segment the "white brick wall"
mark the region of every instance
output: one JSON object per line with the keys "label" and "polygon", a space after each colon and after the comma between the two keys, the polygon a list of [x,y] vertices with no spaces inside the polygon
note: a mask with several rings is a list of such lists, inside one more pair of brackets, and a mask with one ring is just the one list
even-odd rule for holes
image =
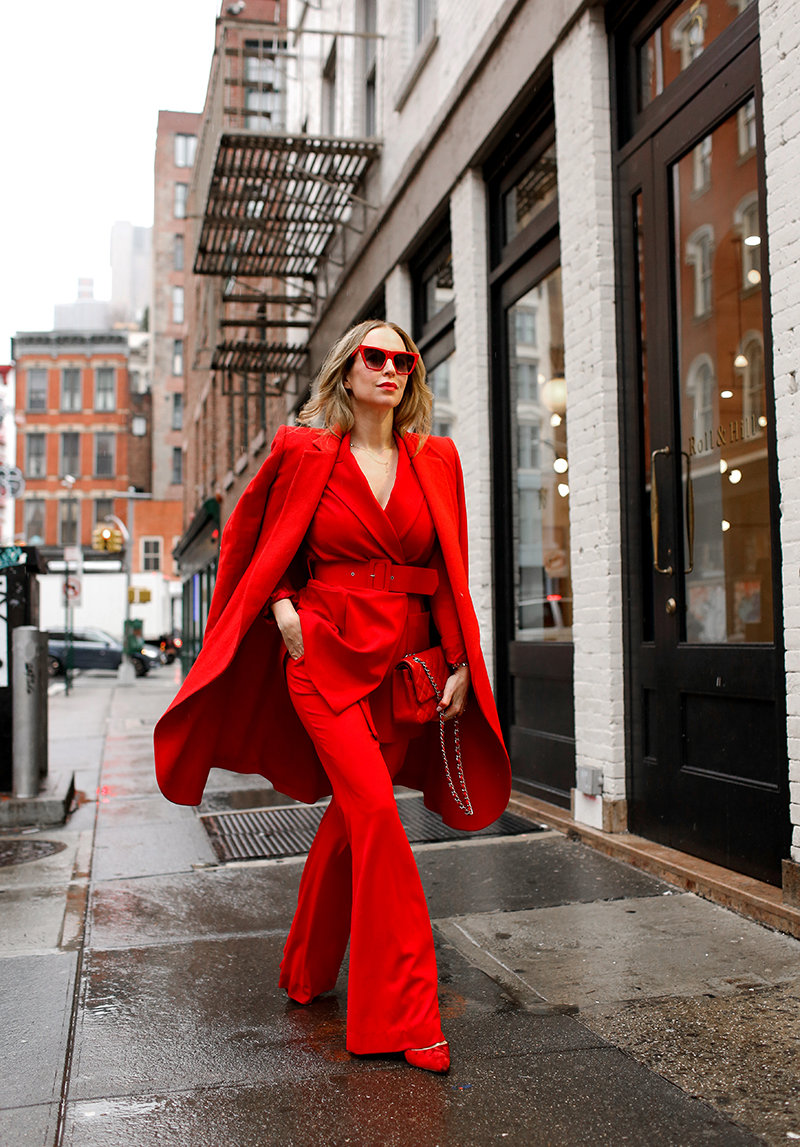
{"label": "white brick wall", "polygon": [[797,183],[800,176],[800,87],[797,82],[797,62],[800,57],[800,24],[794,0],[761,0],[759,13],[766,162],[767,206],[778,466],[781,495],[781,528],[786,657],[787,723],[789,757],[790,813],[793,830],[792,858],[800,863],[800,485],[800,399],[798,374],[800,370],[800,206]]}
{"label": "white brick wall", "polygon": [[574,605],[574,642],[575,720],[577,764],[602,767],[604,800],[625,798],[624,713],[618,422],[610,117],[607,39],[601,10],[591,9],[585,13],[554,53],[554,79],[567,395],[571,552]]}
{"label": "white brick wall", "polygon": [[494,648],[492,575],[491,477],[489,429],[489,315],[485,185],[479,172],[469,170],[454,187],[450,205],[454,284],[456,304],[456,348],[451,384],[457,415],[456,443],[463,463],[469,526],[470,564],[470,587],[481,630],[482,646],[490,678],[494,681]]}

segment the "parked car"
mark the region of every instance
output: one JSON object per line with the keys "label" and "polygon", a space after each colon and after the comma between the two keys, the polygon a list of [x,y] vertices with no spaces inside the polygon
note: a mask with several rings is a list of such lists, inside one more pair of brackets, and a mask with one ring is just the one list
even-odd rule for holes
{"label": "parked car", "polygon": [[171,633],[160,635],[156,642],[164,655],[166,664],[172,664],[179,655],[182,647],[182,641],[181,637]]}
{"label": "parked car", "polygon": [[[117,669],[121,663],[123,651],[122,643],[100,629],[84,628],[74,630],[72,634],[72,667],[76,669]],[[67,645],[64,630],[50,630],[48,643],[49,671],[51,676],[62,674],[66,668],[66,653]],[[153,667],[162,663],[161,650],[144,642],[141,647],[131,658],[137,676],[143,676]]]}

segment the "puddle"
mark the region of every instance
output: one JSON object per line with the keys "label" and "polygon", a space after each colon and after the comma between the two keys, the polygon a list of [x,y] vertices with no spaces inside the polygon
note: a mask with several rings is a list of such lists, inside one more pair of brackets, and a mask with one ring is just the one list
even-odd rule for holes
{"label": "puddle", "polygon": [[12,866],[39,860],[63,850],[68,846],[63,842],[40,840],[0,839],[0,868]]}

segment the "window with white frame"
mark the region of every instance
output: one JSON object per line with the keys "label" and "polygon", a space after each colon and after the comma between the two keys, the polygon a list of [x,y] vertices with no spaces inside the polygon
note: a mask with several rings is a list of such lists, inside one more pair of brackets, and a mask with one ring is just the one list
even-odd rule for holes
{"label": "window with white frame", "polygon": [[25,472],[27,478],[46,478],[46,435],[42,433],[29,433],[26,437],[26,459]]}
{"label": "window with white frame", "polygon": [[715,372],[712,360],[707,354],[700,354],[690,366],[686,386],[686,393],[692,398],[693,434],[697,441],[703,442],[712,434],[714,421]]}
{"label": "window with white frame", "polygon": [[192,134],[176,133],[174,137],[174,163],[176,167],[192,167],[194,162],[197,145],[197,136]]}
{"label": "window with white frame", "polygon": [[186,217],[186,209],[188,194],[188,184],[176,182],[174,186],[174,207],[173,212],[174,218],[182,219]]}
{"label": "window with white frame", "polygon": [[419,44],[425,37],[432,24],[435,17],[435,0],[415,0],[416,11],[415,34],[416,44]]}
{"label": "window with white frame", "polygon": [[681,70],[685,70],[696,59],[702,54],[705,45],[706,29],[708,17],[706,4],[702,3],[692,4],[689,10],[677,19],[670,32],[670,40],[672,49],[680,53],[681,63]]}
{"label": "window with white frame", "polygon": [[181,286],[174,286],[172,289],[172,321],[177,324],[184,322],[184,288]]}
{"label": "window with white frame", "polygon": [[283,62],[280,53],[286,49],[286,42],[272,39],[264,40],[247,39],[245,43],[245,67],[244,72],[245,104],[245,126],[248,130],[267,131],[282,127],[283,122]]}
{"label": "window with white frame", "polygon": [[59,501],[59,542],[62,546],[78,544],[79,532],[78,527],[80,502],[74,497],[70,496]]}
{"label": "window with white frame", "polygon": [[693,150],[693,186],[695,193],[700,193],[708,189],[711,183],[712,136],[710,133],[700,141]]}
{"label": "window with white frame", "polygon": [[184,270],[184,236],[176,232],[173,237],[173,270],[179,272]]}
{"label": "window with white frame", "polygon": [[24,526],[26,541],[28,545],[43,545],[45,540],[45,500],[41,498],[31,498],[24,501]]}
{"label": "window with white frame", "polygon": [[145,537],[141,539],[142,552],[141,550],[141,567],[144,572],[157,572],[161,570],[162,548],[162,537]]}
{"label": "window with white frame", "polygon": [[763,345],[760,334],[754,331],[748,333],[743,340],[741,351],[746,363],[742,368],[743,402],[743,413],[745,420],[754,420],[757,425],[763,428],[767,423],[765,411],[765,386]]}
{"label": "window with white frame", "polygon": [[183,453],[181,447],[173,447],[172,452],[172,476],[171,480],[172,484],[178,485],[182,484],[183,478]]}
{"label": "window with white frame", "polygon": [[735,212],[735,219],[741,235],[742,275],[742,289],[753,289],[761,284],[761,244],[758,193],[754,191],[740,203]]}
{"label": "window with white frame", "polygon": [[80,476],[80,433],[70,432],[61,432],[60,439],[61,454],[60,463],[60,472],[62,476],[70,475],[76,478]]}
{"label": "window with white frame", "polygon": [[714,230],[710,225],[704,225],[693,232],[686,241],[685,259],[694,270],[694,314],[696,318],[704,318],[711,313],[713,306],[713,270]]}
{"label": "window with white frame", "polygon": [[27,373],[27,400],[26,409],[30,412],[43,412],[47,410],[47,370],[42,368],[28,368]]}
{"label": "window with white frame", "polygon": [[113,432],[100,432],[95,434],[95,465],[94,472],[96,477],[113,477],[115,472],[115,436]]}
{"label": "window with white frame", "polygon": [[172,372],[173,376],[183,376],[184,343],[182,339],[177,339],[173,341],[172,368]]}
{"label": "window with white frame", "polygon": [[95,400],[94,407],[95,411],[112,411],[116,409],[115,381],[115,369],[110,367],[100,367],[95,372]]}
{"label": "window with white frame", "polygon": [[737,112],[738,146],[740,159],[756,149],[757,141],[755,97],[751,97]]}
{"label": "window with white frame", "polygon": [[62,369],[61,380],[61,394],[60,409],[64,412],[76,412],[82,410],[81,383],[81,372],[79,368],[70,367]]}

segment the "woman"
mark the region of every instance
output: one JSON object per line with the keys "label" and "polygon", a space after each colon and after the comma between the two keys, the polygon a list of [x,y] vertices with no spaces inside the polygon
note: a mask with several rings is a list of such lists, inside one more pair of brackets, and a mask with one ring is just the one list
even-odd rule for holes
{"label": "woman", "polygon": [[[347,1048],[357,1054],[403,1051],[409,1063],[434,1071],[447,1071],[450,1053],[440,1027],[435,956],[425,897],[394,798],[393,781],[423,789],[426,803],[456,827],[479,828],[495,819],[508,802],[510,771],[481,651],[467,583],[466,521],[460,463],[451,440],[427,436],[432,399],[421,360],[410,338],[395,324],[366,321],[349,332],[333,347],[321,369],[315,396],[301,413],[301,422],[325,421],[325,428],[281,427],[265,465],[242,496],[225,529],[218,576],[201,655],[155,732],[157,773],[162,792],[177,803],[199,804],[210,766],[265,774],[279,791],[306,802],[333,793],[304,868],[296,913],[284,952],[280,982],[293,1000],[304,1004],[333,987],[350,938]],[[446,720],[460,717],[465,792],[454,765],[449,781],[442,760],[437,720],[417,731],[394,720],[391,676],[400,657],[432,646],[431,617],[450,668],[439,706]]]}

